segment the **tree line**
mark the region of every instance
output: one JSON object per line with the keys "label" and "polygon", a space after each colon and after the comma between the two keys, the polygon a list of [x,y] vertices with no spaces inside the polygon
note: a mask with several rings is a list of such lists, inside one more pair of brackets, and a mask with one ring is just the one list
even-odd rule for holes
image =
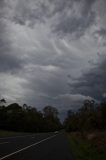
{"label": "tree line", "polygon": [[35,107],[27,106],[29,105],[25,104],[22,106],[21,106],[17,103],[13,103],[9,105],[4,105],[6,104],[6,100],[5,99],[1,99],[0,102],[0,129],[7,130],[17,131],[22,132],[46,132],[55,131],[61,129],[61,125],[60,121],[58,117],[58,111],[55,107],[49,106],[44,107],[42,111],[38,111]]}
{"label": "tree line", "polygon": [[67,116],[65,120],[64,121],[64,126],[67,132],[68,131],[83,131],[98,130],[102,130],[106,129],[106,100],[104,100],[98,104],[96,104],[94,100],[85,100],[82,107],[76,112],[74,112],[71,110],[70,109],[67,113]]}
{"label": "tree line", "polygon": [[0,129],[17,131],[22,132],[49,132],[59,130],[65,127],[66,131],[81,131],[98,130],[102,130],[106,129],[106,100],[103,101],[98,104],[96,104],[94,100],[85,100],[82,106],[77,112],[72,112],[74,111],[70,110],[67,112],[67,116],[64,121],[62,125],[58,117],[58,113],[59,115],[57,108],[56,108],[52,106],[48,106],[44,107],[42,111],[38,111],[35,107],[27,106],[29,105],[25,104],[22,106],[17,103],[13,103],[9,105],[4,105],[6,104],[6,100],[5,99],[1,99],[0,102]]}

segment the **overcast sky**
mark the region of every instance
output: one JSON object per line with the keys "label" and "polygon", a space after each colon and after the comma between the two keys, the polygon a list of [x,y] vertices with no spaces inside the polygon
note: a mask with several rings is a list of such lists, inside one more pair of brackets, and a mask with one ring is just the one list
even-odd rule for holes
{"label": "overcast sky", "polygon": [[88,98],[98,100],[106,96],[106,0],[0,0],[0,97],[6,98],[8,102],[18,102],[22,104],[25,103],[36,107],[39,109],[47,105],[52,105],[57,107],[63,115],[68,109],[72,109],[76,110],[83,100]]}

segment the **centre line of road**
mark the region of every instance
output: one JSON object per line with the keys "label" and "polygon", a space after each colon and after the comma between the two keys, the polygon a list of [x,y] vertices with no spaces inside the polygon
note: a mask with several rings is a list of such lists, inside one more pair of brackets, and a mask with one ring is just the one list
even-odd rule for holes
{"label": "centre line of road", "polygon": [[28,146],[16,151],[5,156],[0,158],[0,160],[3,160],[16,154],[23,151],[28,149],[41,143],[48,140],[53,138],[57,136],[58,135],[60,134],[56,134],[56,135],[51,136],[38,142],[34,143],[33,144]]}
{"label": "centre line of road", "polygon": [[3,142],[1,143],[0,144],[0,145],[10,143],[8,142]]}

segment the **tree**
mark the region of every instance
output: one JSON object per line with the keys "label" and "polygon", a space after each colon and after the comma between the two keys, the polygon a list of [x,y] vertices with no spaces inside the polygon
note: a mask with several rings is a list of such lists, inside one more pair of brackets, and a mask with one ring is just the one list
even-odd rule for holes
{"label": "tree", "polygon": [[58,110],[54,107],[50,106],[46,106],[45,108],[44,106],[43,112],[44,120],[45,130],[48,131],[52,131],[59,130],[61,128],[61,124],[58,117]]}
{"label": "tree", "polygon": [[4,98],[0,100],[0,106],[4,106],[6,104],[6,100]]}
{"label": "tree", "polygon": [[54,117],[57,117],[58,113],[58,110],[54,107],[50,106],[46,106],[46,108],[45,106],[43,110],[44,116],[45,117],[52,117],[50,116]]}
{"label": "tree", "polygon": [[99,108],[98,105],[97,107],[94,100],[85,100],[82,107],[75,113],[73,113],[70,111],[69,110],[66,118],[65,121],[65,127],[67,131],[81,131],[81,132],[95,129],[106,128],[106,103],[99,104]]}
{"label": "tree", "polygon": [[[13,130],[13,131],[26,132],[39,132],[54,131],[59,129],[60,127],[60,122],[57,116],[58,114],[58,110],[54,107],[48,106],[44,108],[44,112],[43,113],[38,111],[37,110],[35,107],[28,106],[25,104],[22,106],[21,107],[18,103],[14,103],[5,107],[3,104],[1,108],[0,106],[0,129]],[[6,103],[5,99],[1,99],[0,103]]]}

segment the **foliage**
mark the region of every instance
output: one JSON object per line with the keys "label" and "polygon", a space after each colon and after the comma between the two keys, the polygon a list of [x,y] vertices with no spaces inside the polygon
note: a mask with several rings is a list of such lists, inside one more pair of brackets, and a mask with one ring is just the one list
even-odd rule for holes
{"label": "foliage", "polygon": [[[46,106],[43,110],[43,113],[39,111],[37,111],[37,109],[33,107],[28,106],[25,104],[22,106],[16,103],[14,103],[7,106],[4,105],[4,104],[0,106],[0,129],[7,130],[19,131],[24,132],[45,132],[59,130],[61,128],[61,124],[58,118],[58,112],[56,108],[51,106],[47,107]],[[6,104],[6,101],[3,100],[2,102],[4,103],[5,102]]]}
{"label": "foliage", "polygon": [[106,152],[103,152],[95,146],[95,144],[90,141],[89,141],[80,135],[79,134],[81,133],[71,133],[69,134],[69,133],[67,134],[71,149],[71,150],[73,153],[76,160],[105,160],[106,158]]}
{"label": "foliage", "polygon": [[106,129],[106,101],[101,102],[100,104],[96,105],[94,101],[86,100],[81,108],[76,112],[68,111],[67,116],[64,122],[64,125],[67,131],[83,131],[87,130],[85,131],[92,130],[101,130]]}

